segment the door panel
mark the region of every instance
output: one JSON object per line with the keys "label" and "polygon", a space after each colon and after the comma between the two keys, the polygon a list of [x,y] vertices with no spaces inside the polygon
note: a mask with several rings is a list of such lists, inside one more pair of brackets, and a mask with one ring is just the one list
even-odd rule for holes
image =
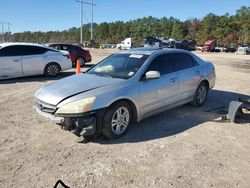
{"label": "door panel", "polygon": [[20,45],[9,45],[11,46],[7,46],[0,49],[0,77],[7,77],[20,76],[23,74],[22,69],[21,57],[20,52]]}
{"label": "door panel", "polygon": [[22,69],[21,56],[12,56],[8,57],[0,57],[0,77],[7,77],[18,76],[23,74]]}
{"label": "door panel", "polygon": [[46,52],[49,50],[46,48],[45,48],[38,46],[24,45],[20,47],[21,51],[22,59],[23,71],[24,75],[29,75],[42,74],[44,73],[44,69],[46,62],[44,57],[46,56]]}
{"label": "door panel", "polygon": [[44,69],[45,65],[43,56],[41,55],[25,55],[27,56],[22,56],[23,71],[24,75],[29,75],[42,74],[44,73]]}
{"label": "door panel", "polygon": [[157,79],[149,80],[145,80],[140,82],[140,104],[142,115],[144,117],[152,115],[155,113],[160,111],[168,105],[175,103],[178,98],[178,74],[175,72],[173,72],[173,67],[171,63],[171,61],[168,54],[162,54],[158,56],[149,64],[149,65],[146,71],[146,72],[151,71],[157,71],[159,72],[161,76]]}
{"label": "door panel", "polygon": [[189,69],[183,70],[178,72],[179,82],[179,98],[180,100],[189,98],[194,97],[195,93],[199,83],[200,78],[201,80],[200,72],[201,74],[200,67],[194,67]]}
{"label": "door panel", "polygon": [[172,64],[173,64],[174,70],[178,72],[179,84],[179,101],[187,99],[194,97],[199,81],[201,78],[200,73],[201,73],[199,64],[187,53],[185,52],[181,52],[177,53],[172,53],[170,56]]}
{"label": "door panel", "polygon": [[164,107],[173,103],[177,101],[178,95],[178,81],[177,74],[175,73],[171,73],[166,75],[160,77],[160,78],[152,80],[141,81],[140,86],[140,106],[142,114],[142,116],[148,116],[159,110]]}

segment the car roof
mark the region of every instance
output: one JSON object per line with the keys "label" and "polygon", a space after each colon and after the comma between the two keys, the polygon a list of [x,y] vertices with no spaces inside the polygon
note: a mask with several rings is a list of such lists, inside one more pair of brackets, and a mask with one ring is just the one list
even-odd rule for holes
{"label": "car roof", "polygon": [[75,44],[61,43],[51,43],[47,45],[50,45],[48,46],[55,45],[66,45],[80,47],[80,46]]}
{"label": "car roof", "polygon": [[45,46],[40,44],[32,43],[18,42],[8,42],[6,43],[0,43],[0,46],[3,47],[12,46],[19,45],[23,45],[36,46],[48,48]]}
{"label": "car roof", "polygon": [[180,53],[180,52],[184,53],[188,53],[188,51],[181,49],[169,48],[153,47],[143,47],[141,48],[133,48],[129,50],[120,52],[118,53],[128,53],[135,54],[150,55],[154,53],[160,52],[173,53]]}

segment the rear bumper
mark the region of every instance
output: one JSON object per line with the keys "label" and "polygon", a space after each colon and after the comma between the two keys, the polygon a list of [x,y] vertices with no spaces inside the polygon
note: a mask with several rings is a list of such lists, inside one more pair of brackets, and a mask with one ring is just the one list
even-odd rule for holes
{"label": "rear bumper", "polygon": [[102,121],[105,109],[101,109],[99,110],[81,114],[73,115],[69,115],[61,117],[54,116],[53,114],[46,113],[35,107],[36,111],[42,116],[48,119],[52,122],[60,125],[62,128],[71,132],[78,136],[84,136],[82,137],[91,136],[99,136],[101,133],[102,125]]}
{"label": "rear bumper", "polygon": [[92,56],[90,54],[86,54],[83,56],[86,62],[91,62],[92,60]]}
{"label": "rear bumper", "polygon": [[92,60],[91,56],[90,58],[86,59],[86,62],[91,62]]}

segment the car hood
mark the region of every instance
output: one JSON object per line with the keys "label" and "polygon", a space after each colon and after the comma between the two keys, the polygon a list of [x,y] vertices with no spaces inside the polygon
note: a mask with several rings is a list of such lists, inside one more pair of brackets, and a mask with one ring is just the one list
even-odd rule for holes
{"label": "car hood", "polygon": [[92,74],[77,74],[79,75],[74,75],[57,81],[46,86],[37,91],[35,95],[36,99],[52,105],[56,105],[65,99],[81,93],[96,89],[102,87],[122,81],[121,79],[103,77]]}

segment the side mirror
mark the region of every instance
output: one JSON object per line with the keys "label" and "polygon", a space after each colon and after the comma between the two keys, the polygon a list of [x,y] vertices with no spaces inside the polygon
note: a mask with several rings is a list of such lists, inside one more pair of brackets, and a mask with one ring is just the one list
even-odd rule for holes
{"label": "side mirror", "polygon": [[148,71],[147,73],[146,71],[145,78],[146,80],[155,79],[159,78],[160,77],[160,73],[157,71]]}

